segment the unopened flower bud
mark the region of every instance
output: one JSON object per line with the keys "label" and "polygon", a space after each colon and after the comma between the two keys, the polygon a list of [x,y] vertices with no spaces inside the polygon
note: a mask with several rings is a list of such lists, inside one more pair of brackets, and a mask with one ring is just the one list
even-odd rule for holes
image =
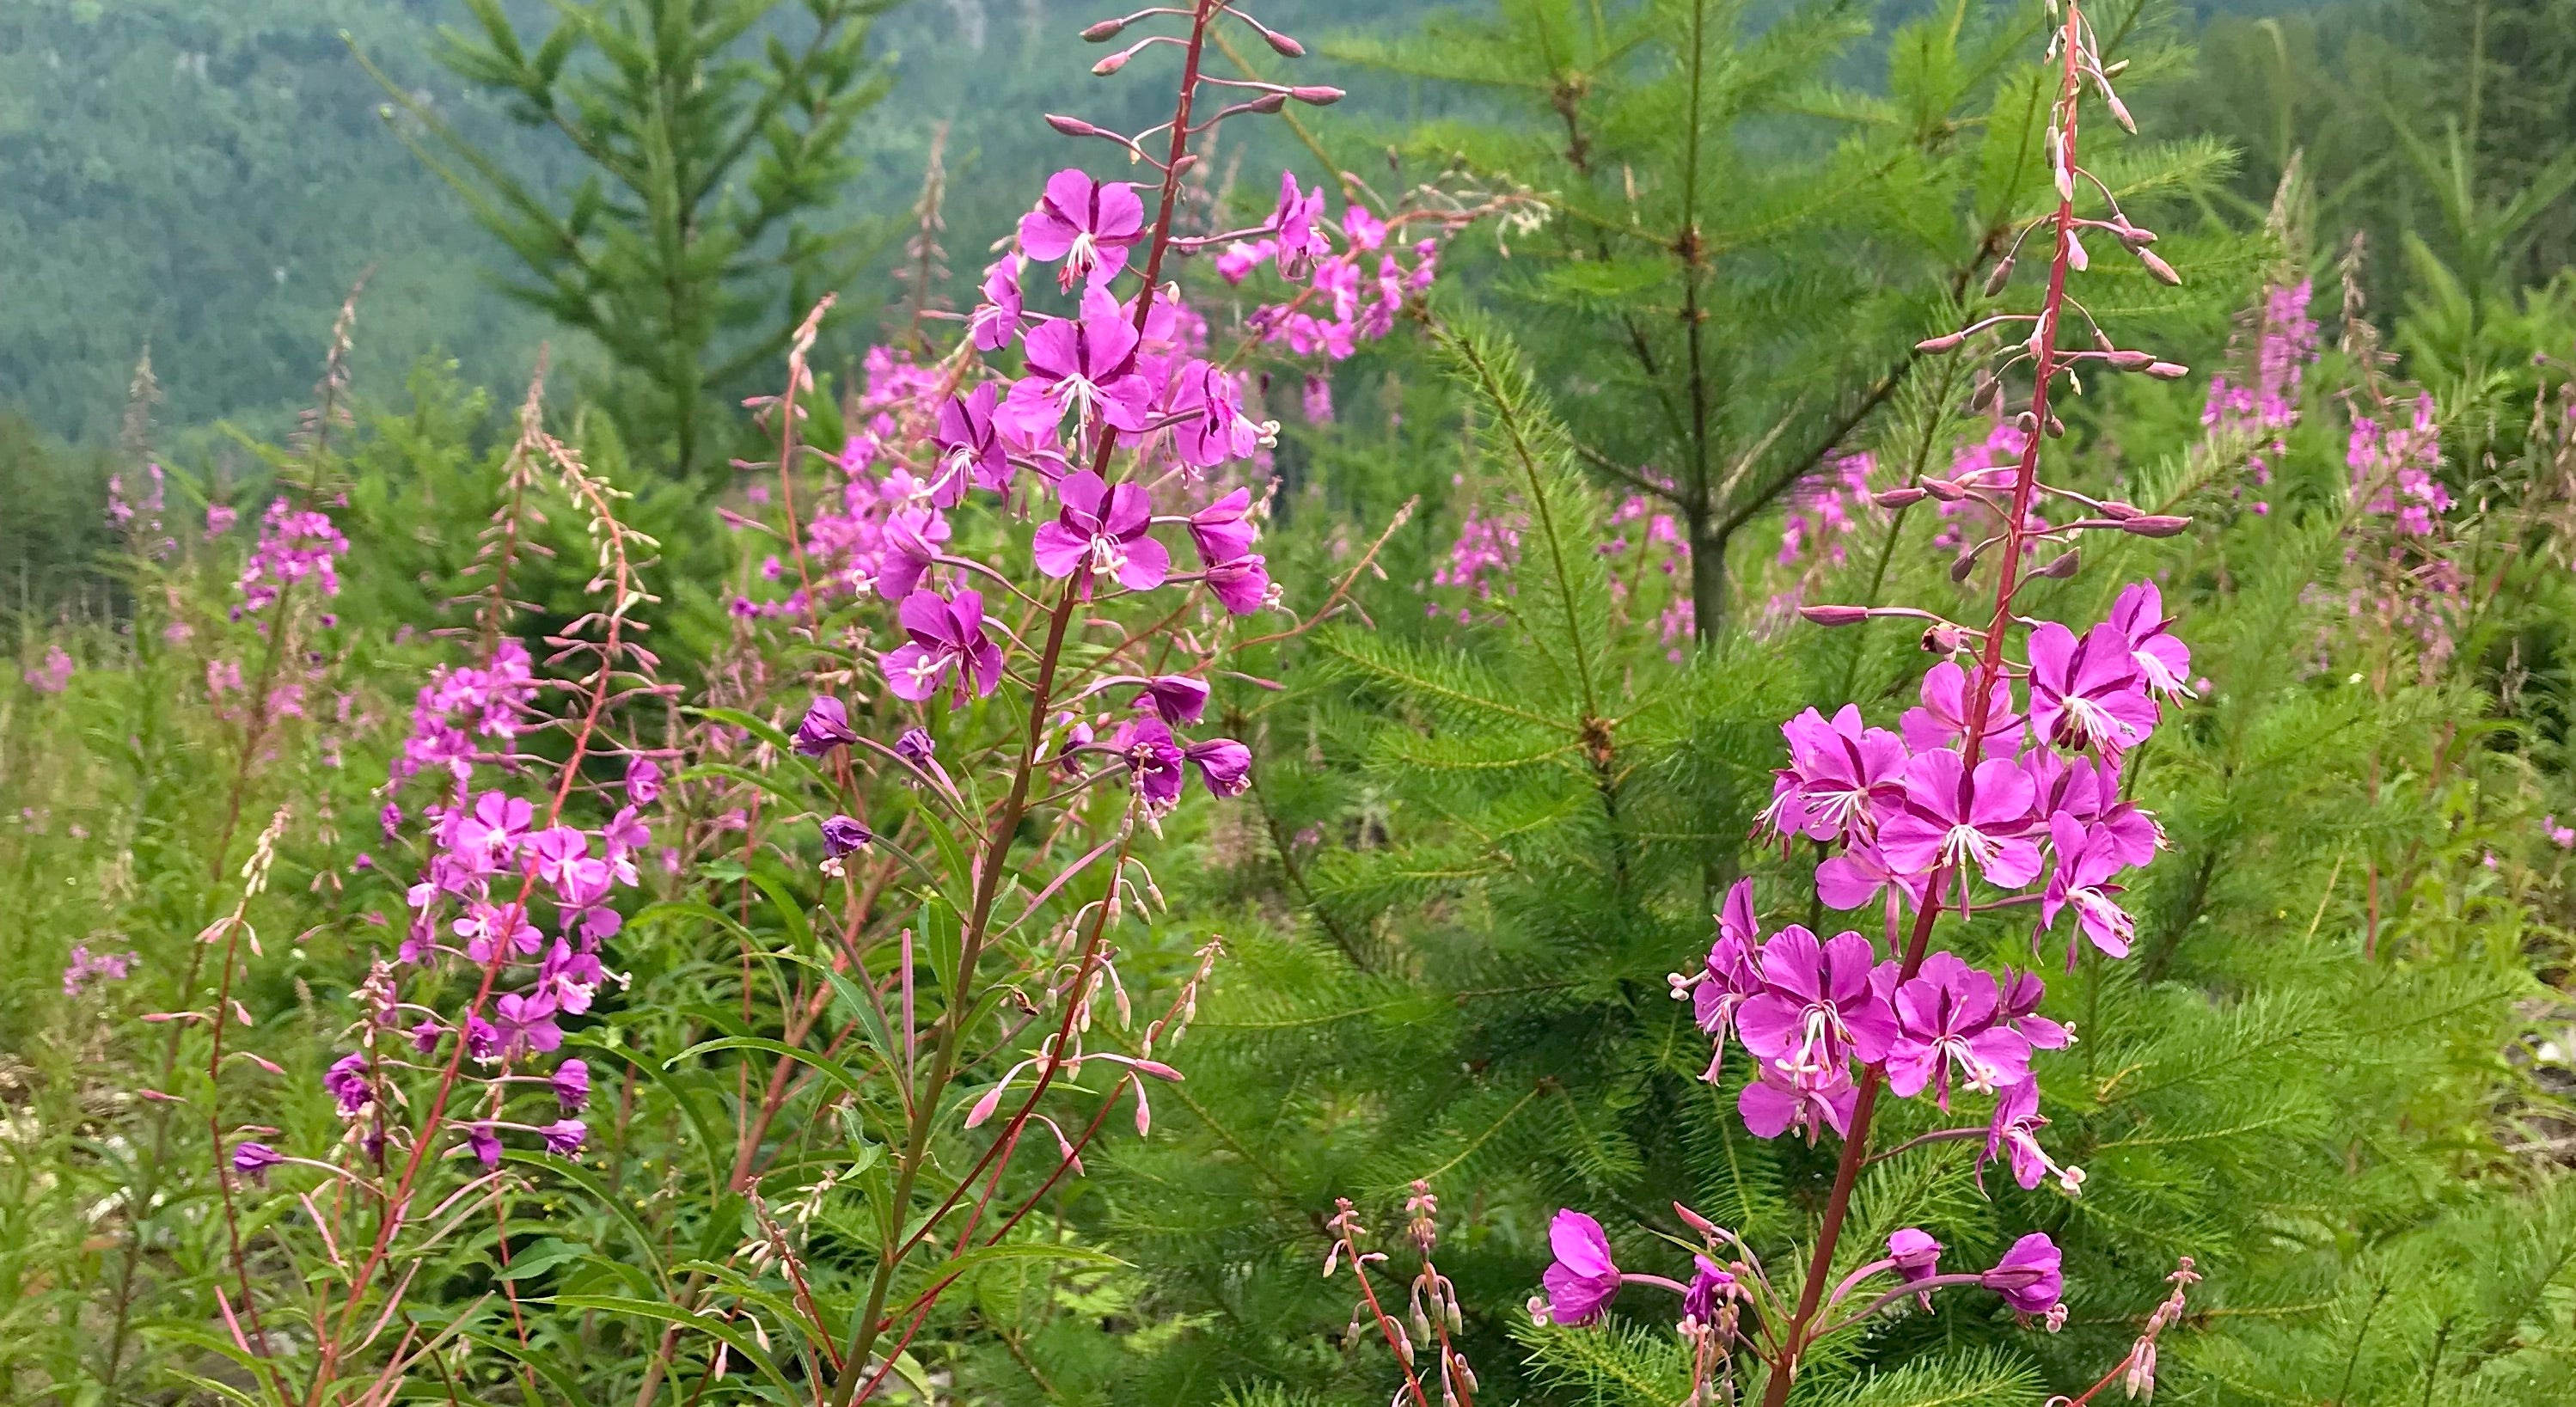
{"label": "unopened flower bud", "polygon": [[2155,361],[2146,368],[2146,373],[2159,379],[2170,380],[2179,380],[2189,375],[2189,369],[2186,365],[2164,361]]}
{"label": "unopened flower bud", "polygon": [[2037,430],[2037,418],[2032,412],[2024,411],[2017,414],[2014,418],[2013,423],[2018,430],[2026,436]]}
{"label": "unopened flower bud", "polygon": [[1827,627],[1847,626],[1865,622],[1869,617],[1869,610],[1864,607],[1845,605],[1811,605],[1799,607],[1799,614],[1810,624]]}
{"label": "unopened flower bud", "polygon": [[1111,54],[1098,61],[1090,69],[1094,76],[1109,76],[1122,69],[1135,52],[1131,49]]}
{"label": "unopened flower bud", "polygon": [[2074,229],[2070,227],[2065,232],[2069,269],[2078,272],[2086,271],[2089,267],[2089,257]]}
{"label": "unopened flower bud", "polygon": [[1306,85],[1290,88],[1289,96],[1300,102],[1315,106],[1328,106],[1338,102],[1346,95],[1343,89],[1322,85]]}
{"label": "unopened flower bud", "polygon": [[2051,438],[2064,438],[2066,431],[2064,422],[2053,412],[2046,417],[2045,430],[2047,435]]}
{"label": "unopened flower bud", "polygon": [[2159,281],[2170,286],[2178,286],[2182,283],[2179,274],[2165,261],[2148,249],[2141,247],[2133,251],[2151,275]]}
{"label": "unopened flower bud", "polygon": [[1919,480],[1919,487],[1931,497],[1945,503],[1958,502],[1967,497],[1967,491],[1960,485],[1952,481],[1935,477],[1926,476]]}
{"label": "unopened flower bud", "polygon": [[1425,1342],[1429,1342],[1435,1337],[1428,1317],[1417,1304],[1411,1311],[1411,1324],[1413,1335]]}
{"label": "unopened flower bud", "polygon": [[2101,71],[2106,78],[2115,78],[2122,74],[2129,65],[2130,59],[2123,58],[2105,66]]}
{"label": "unopened flower bud", "polygon": [[2105,500],[2098,505],[2098,510],[2102,516],[2116,520],[2124,520],[2134,518],[2141,515],[2142,511],[2133,505],[2117,500]]}
{"label": "unopened flower bud", "polygon": [[1883,490],[1874,495],[1874,503],[1883,508],[1901,508],[1929,496],[1925,490],[1917,486],[1908,485]]}
{"label": "unopened flower bud", "polygon": [[2136,350],[2119,350],[2110,352],[2104,361],[2111,369],[2126,372],[2145,371],[2156,363],[2156,359],[2152,354]]}
{"label": "unopened flower bud", "polygon": [[1950,567],[1949,575],[1953,582],[1963,582],[1973,570],[1978,553],[1973,548],[1960,552]]}
{"label": "unopened flower bud", "polygon": [[1129,22],[1126,16],[1099,21],[1082,30],[1080,36],[1085,42],[1096,43],[1105,42],[1122,32]]}
{"label": "unopened flower bud", "polygon": [[1306,50],[1302,43],[1291,36],[1264,28],[1262,32],[1264,39],[1274,51],[1285,57],[1298,58],[1305,56]]}
{"label": "unopened flower bud", "polygon": [[1983,287],[1984,296],[1991,297],[1998,295],[2008,283],[2015,266],[2015,257],[2008,255],[2001,259],[1990,273]]}
{"label": "unopened flower bud", "polygon": [[2189,526],[2190,519],[2182,516],[2151,514],[2143,514],[2122,521],[2122,531],[2149,538],[2165,538],[2179,534]]}
{"label": "unopened flower bud", "polygon": [[1103,130],[1081,119],[1063,115],[1050,113],[1044,115],[1044,119],[1050,127],[1064,135],[1075,137],[1080,137],[1100,135]]}
{"label": "unopened flower bud", "polygon": [[1241,105],[1240,111],[1263,114],[1275,113],[1283,109],[1288,98],[1288,93],[1284,91],[1269,91],[1261,94]]}
{"label": "unopened flower bud", "polygon": [[1170,166],[1171,174],[1176,177],[1184,175],[1198,163],[1200,157],[1198,152],[1185,153]]}
{"label": "unopened flower bud", "polygon": [[2078,565],[2078,552],[2069,550],[2034,570],[2031,575],[2038,578],[2063,580],[2073,577]]}
{"label": "unopened flower bud", "polygon": [[1916,351],[1931,354],[1939,354],[1954,350],[1964,342],[1966,334],[1963,330],[1924,339],[1916,344]]}
{"label": "unopened flower bud", "polygon": [[2102,90],[2106,105],[2113,117],[2125,131],[2134,134],[2137,130],[2136,125],[2131,115],[2117,95],[2106,86]]}

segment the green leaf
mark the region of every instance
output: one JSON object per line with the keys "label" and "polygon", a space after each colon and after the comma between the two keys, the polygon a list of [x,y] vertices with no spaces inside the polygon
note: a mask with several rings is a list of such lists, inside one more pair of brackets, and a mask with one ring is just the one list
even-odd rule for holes
{"label": "green leaf", "polygon": [[794,1398],[795,1391],[766,1353],[746,1332],[722,1320],[659,1302],[612,1296],[568,1295],[537,1302],[551,1303],[564,1308],[593,1310],[610,1314],[630,1316],[670,1324],[720,1340],[751,1363],[780,1392]]}

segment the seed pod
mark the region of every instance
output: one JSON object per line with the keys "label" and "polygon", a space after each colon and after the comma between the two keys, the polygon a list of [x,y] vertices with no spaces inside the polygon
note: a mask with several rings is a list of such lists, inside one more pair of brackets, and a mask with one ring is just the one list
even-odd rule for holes
{"label": "seed pod", "polygon": [[2189,369],[2186,365],[2163,361],[2156,361],[2146,368],[2147,374],[2163,380],[2177,380],[2189,375]]}
{"label": "seed pod", "polygon": [[1101,135],[1102,129],[1080,119],[1058,114],[1045,114],[1044,119],[1049,126],[1063,135],[1078,137]]}
{"label": "seed pod", "polygon": [[1919,480],[1919,485],[1929,496],[1945,503],[1962,501],[1968,493],[1961,485],[1949,480],[1926,476]]}
{"label": "seed pod", "polygon": [[1274,51],[1285,57],[1298,58],[1305,56],[1306,50],[1301,42],[1286,34],[1264,28],[1261,32],[1265,40]]}
{"label": "seed pod", "polygon": [[1328,106],[1338,102],[1345,96],[1345,91],[1334,87],[1318,85],[1292,87],[1288,94],[1297,101],[1315,106]]}
{"label": "seed pod", "polygon": [[2060,580],[2073,577],[2078,565],[2078,551],[2069,550],[2032,571],[2033,577]]}
{"label": "seed pod", "polygon": [[2047,418],[2046,427],[2046,433],[2051,438],[2064,438],[2066,432],[2064,424],[2060,418],[2052,412]]}

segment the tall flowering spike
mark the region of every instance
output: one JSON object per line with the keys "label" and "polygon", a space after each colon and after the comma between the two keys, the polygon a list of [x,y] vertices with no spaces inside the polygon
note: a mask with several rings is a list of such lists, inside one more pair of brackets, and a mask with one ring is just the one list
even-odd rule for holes
{"label": "tall flowering spike", "polygon": [[1029,257],[1045,262],[1063,261],[1058,280],[1068,290],[1079,280],[1096,287],[1126,267],[1130,249],[1144,236],[1144,207],[1133,186],[1123,182],[1098,182],[1078,169],[1066,168],[1050,177],[1037,207],[1022,218],[1019,228],[1020,246]]}

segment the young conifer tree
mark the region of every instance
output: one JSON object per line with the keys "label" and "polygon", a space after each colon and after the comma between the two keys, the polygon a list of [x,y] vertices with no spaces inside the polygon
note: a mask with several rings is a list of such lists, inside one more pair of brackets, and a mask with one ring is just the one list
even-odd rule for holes
{"label": "young conifer tree", "polygon": [[717,404],[779,358],[807,308],[849,279],[872,250],[872,229],[835,214],[858,163],[848,148],[858,119],[883,97],[888,79],[866,56],[870,24],[884,0],[817,0],[792,19],[776,0],[667,0],[642,6],[601,0],[561,6],[544,35],[523,34],[498,0],[471,0],[474,31],[446,30],[440,60],[462,79],[509,99],[518,121],[557,132],[582,173],[565,194],[549,192],[465,140],[414,95],[385,83],[410,120],[396,129],[459,194],[520,268],[508,292],[596,341],[626,386],[610,398],[629,444],[660,451],[680,477],[723,463]]}

